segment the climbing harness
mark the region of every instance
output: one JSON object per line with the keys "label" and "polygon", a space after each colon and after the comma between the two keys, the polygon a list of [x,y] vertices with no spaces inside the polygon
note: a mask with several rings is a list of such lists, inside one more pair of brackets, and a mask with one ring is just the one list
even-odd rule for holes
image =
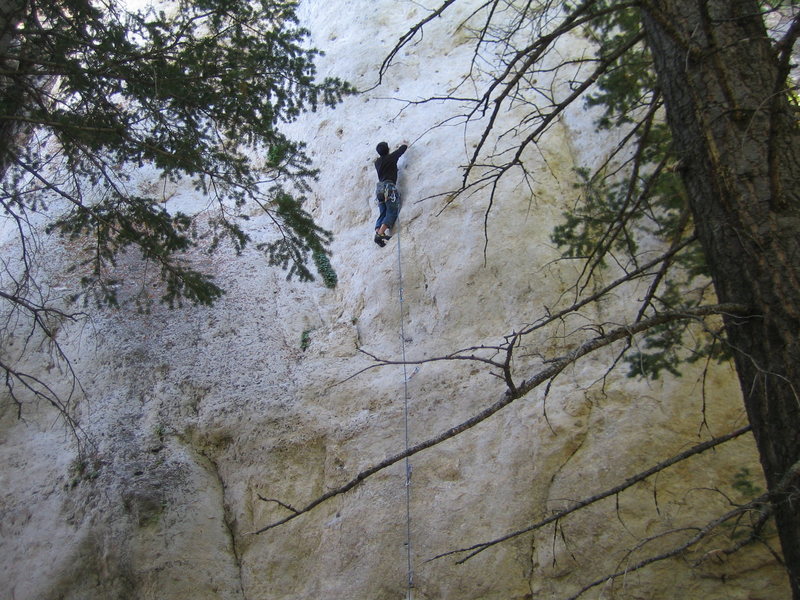
{"label": "climbing harness", "polygon": [[376,199],[378,203],[383,202],[396,203],[399,197],[399,193],[396,185],[393,181],[383,180],[377,183],[376,188]]}
{"label": "climbing harness", "polygon": [[[402,258],[399,231],[396,235],[397,243],[399,291],[400,326],[404,390],[404,424],[405,452],[409,451],[409,401],[407,368],[406,361],[404,324],[405,316],[403,289]],[[411,498],[411,477],[412,471],[409,458],[407,455],[405,461],[406,518],[406,537],[407,579],[407,600],[413,600],[413,590],[414,586],[412,558],[410,502]]]}

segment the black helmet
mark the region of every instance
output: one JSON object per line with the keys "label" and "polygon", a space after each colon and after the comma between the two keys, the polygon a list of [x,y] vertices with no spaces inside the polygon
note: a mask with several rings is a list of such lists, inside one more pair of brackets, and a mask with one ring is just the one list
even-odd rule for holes
{"label": "black helmet", "polygon": [[380,156],[384,156],[388,154],[389,152],[389,147],[387,143],[385,142],[380,142],[376,147],[376,151]]}

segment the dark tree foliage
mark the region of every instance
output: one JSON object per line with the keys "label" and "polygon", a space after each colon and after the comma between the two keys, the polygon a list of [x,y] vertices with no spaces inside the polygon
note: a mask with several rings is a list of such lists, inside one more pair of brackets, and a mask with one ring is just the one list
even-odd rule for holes
{"label": "dark tree foliage", "polygon": [[[302,280],[314,279],[310,258],[329,287],[337,281],[328,259],[331,234],[316,225],[301,205],[309,182],[316,176],[301,142],[290,140],[280,129],[305,111],[336,104],[353,88],[337,79],[316,80],[314,62],[319,52],[307,46],[308,31],[298,25],[295,0],[215,0],[163,2],[141,10],[129,10],[114,0],[11,0],[0,7],[0,207],[7,223],[18,233],[13,255],[3,257],[0,291],[11,325],[30,320],[34,332],[54,342],[53,322],[72,317],[51,301],[46,287],[36,280],[34,253],[42,227],[67,239],[74,258],[71,277],[80,281],[84,300],[117,306],[119,285],[118,259],[133,250],[155,274],[154,291],[170,307],[186,301],[210,306],[223,292],[210,275],[191,265],[185,251],[201,244],[211,252],[225,242],[239,253],[248,241],[240,220],[260,208],[272,219],[278,240],[261,246],[269,261]],[[165,183],[191,182],[198,195],[208,197],[211,210],[203,211],[213,234],[198,236],[197,217],[169,210],[162,192]],[[14,368],[15,354],[0,352],[0,362],[13,398],[21,388],[60,405],[57,394],[41,381]],[[130,173],[144,168],[152,172],[152,184],[146,192],[132,185]]]}
{"label": "dark tree foliage", "polygon": [[257,204],[273,217],[284,238],[269,249],[274,262],[287,266],[302,279],[313,278],[305,263],[309,251],[322,252],[330,235],[313,224],[301,207],[302,198],[284,188],[287,183],[300,192],[315,174],[300,142],[289,140],[278,126],[321,104],[332,106],[351,88],[335,78],[316,83],[313,60],[319,52],[303,47],[308,32],[297,25],[294,2],[229,0],[165,3],[162,8],[129,12],[115,2],[72,1],[44,2],[11,1],[2,17],[2,143],[0,159],[4,175],[0,201],[6,214],[23,224],[28,213],[48,209],[45,200],[59,198],[67,209],[56,217],[49,229],[87,242],[85,283],[93,286],[102,302],[117,303],[112,273],[115,259],[125,248],[135,247],[160,269],[164,284],[163,300],[173,306],[183,298],[209,305],[223,292],[208,276],[181,263],[180,254],[194,244],[190,216],[165,210],[158,194],[140,195],[126,188],[126,170],[147,165],[155,167],[155,179],[191,179],[198,192],[210,196],[220,205],[215,243],[226,237],[239,251],[248,239],[230,212],[245,204]]}

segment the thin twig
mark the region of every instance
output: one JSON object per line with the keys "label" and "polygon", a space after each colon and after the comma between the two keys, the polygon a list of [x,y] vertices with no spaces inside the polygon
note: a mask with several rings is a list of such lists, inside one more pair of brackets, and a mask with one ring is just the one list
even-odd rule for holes
{"label": "thin twig", "polygon": [[522,529],[517,530],[486,542],[482,542],[469,547],[446,552],[429,559],[430,561],[456,554],[469,553],[466,557],[459,560],[456,564],[461,564],[487,549],[491,547],[516,537],[541,528],[599,501],[617,494],[661,471],[680,462],[742,435],[750,431],[752,426],[748,425],[723,436],[718,437],[696,445],[629,478],[619,485],[576,502],[569,507]]}
{"label": "thin twig", "polygon": [[457,436],[483,422],[516,400],[526,395],[538,386],[555,378],[567,367],[588,354],[653,327],[674,320],[697,318],[719,313],[738,314],[745,314],[745,307],[733,304],[720,304],[703,306],[673,313],[663,313],[631,325],[621,327],[587,341],[571,352],[549,363],[547,367],[518,385],[513,390],[507,389],[500,399],[463,422],[404,451],[391,456],[358,473],[354,478],[318,497],[293,514],[252,532],[258,534],[282,525],[312,510],[329,499],[343,494],[354,488],[367,478],[402,460]]}

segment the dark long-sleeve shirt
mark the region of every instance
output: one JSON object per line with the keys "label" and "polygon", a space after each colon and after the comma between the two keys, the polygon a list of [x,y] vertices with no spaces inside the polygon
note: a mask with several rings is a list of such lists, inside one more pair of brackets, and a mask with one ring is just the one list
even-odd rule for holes
{"label": "dark long-sleeve shirt", "polygon": [[390,181],[396,184],[398,175],[397,162],[407,149],[407,145],[404,144],[397,148],[395,151],[383,156],[379,156],[374,162],[379,181]]}

